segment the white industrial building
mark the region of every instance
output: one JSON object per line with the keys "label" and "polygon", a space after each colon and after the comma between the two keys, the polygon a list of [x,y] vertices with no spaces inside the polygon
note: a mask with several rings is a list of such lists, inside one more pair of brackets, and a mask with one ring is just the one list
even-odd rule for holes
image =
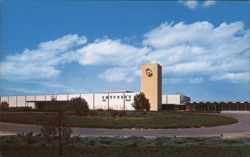
{"label": "white industrial building", "polygon": [[[44,107],[43,109],[50,109],[54,107],[54,103],[51,103],[52,98],[54,98],[60,102],[61,106],[67,106],[69,101],[73,98],[80,97],[86,100],[88,104],[90,109],[102,109],[125,110],[134,110],[132,104],[134,100],[134,96],[140,92],[123,91],[125,92],[112,92],[90,93],[66,94],[52,94],[42,95],[20,96],[0,96],[0,102],[7,102],[9,105],[9,107],[31,107],[35,109],[40,109]],[[175,106],[184,106],[184,103],[190,101],[190,98],[184,95],[180,94],[174,94],[162,95],[162,67],[158,64],[143,64],[141,70],[141,90],[149,100],[151,104],[151,111],[157,111],[163,109],[163,104],[167,108]]]}
{"label": "white industrial building", "polygon": [[[55,94],[41,95],[19,96],[0,96],[0,101],[4,103],[4,101],[9,103],[9,107],[23,107],[27,106],[29,107],[36,108],[36,105],[44,102],[48,102],[52,100],[52,98],[54,98],[58,101],[60,101],[64,102],[68,101],[72,98],[80,97],[86,100],[88,103],[90,109],[104,109],[125,110],[133,110],[135,109],[131,106],[134,100],[134,96],[140,92],[136,92],[126,91],[124,92],[109,92],[93,93],[89,93],[67,94]],[[185,102],[190,101],[190,98],[184,95],[180,94],[170,94],[166,95],[162,95],[162,104],[166,105],[170,104],[171,105],[184,105]]]}
{"label": "white industrial building", "polygon": [[177,94],[172,94],[162,95],[162,104],[169,105],[184,105],[186,101],[187,102],[190,101],[190,97],[184,95],[179,93],[175,93]]}

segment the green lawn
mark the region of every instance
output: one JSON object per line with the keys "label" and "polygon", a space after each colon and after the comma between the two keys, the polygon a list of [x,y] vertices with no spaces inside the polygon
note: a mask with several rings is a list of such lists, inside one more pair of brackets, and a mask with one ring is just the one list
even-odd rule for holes
{"label": "green lawn", "polygon": [[[102,128],[182,128],[195,127],[214,126],[219,125],[230,124],[238,122],[237,120],[229,117],[225,117],[220,115],[213,115],[193,113],[183,112],[169,112],[165,111],[157,112],[126,112],[124,116],[118,117],[110,116],[110,112],[106,111],[100,111],[93,114],[79,116],[77,115],[66,115],[65,117],[64,124],[69,126],[76,127]],[[27,124],[42,124],[44,123],[53,117],[51,113],[44,114],[44,113],[27,112],[19,113],[18,112],[14,113],[8,112],[10,113],[5,113],[1,112],[0,115],[0,121]]]}
{"label": "green lawn", "polygon": [[[125,138],[121,137],[71,137],[67,144],[64,140],[63,147],[63,157],[100,157],[104,156],[111,157],[119,156],[124,157],[129,157],[133,156],[140,157],[212,157],[250,157],[250,137],[227,139],[223,139],[218,137],[202,138],[174,138],[160,137],[154,138],[132,137]],[[58,156],[58,142],[56,139],[50,143],[46,143],[42,137],[36,136],[19,135],[17,136],[4,136],[0,137],[0,144],[1,152],[0,156],[9,157],[53,157]]]}

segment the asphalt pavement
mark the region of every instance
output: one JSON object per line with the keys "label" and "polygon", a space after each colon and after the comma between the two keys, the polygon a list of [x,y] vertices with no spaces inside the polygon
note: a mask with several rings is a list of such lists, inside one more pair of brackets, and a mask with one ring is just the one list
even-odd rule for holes
{"label": "asphalt pavement", "polygon": [[[81,136],[139,136],[152,137],[156,136],[175,137],[173,136],[180,137],[193,137],[216,136],[239,136],[250,135],[250,114],[225,113],[221,115],[232,117],[238,119],[239,121],[238,123],[227,125],[213,127],[193,128],[168,129],[107,129],[85,128],[72,128],[73,132],[72,135]],[[39,133],[41,126],[37,125],[15,124],[14,123],[0,122],[0,135],[14,135],[21,132],[26,133],[32,132],[35,133]]]}

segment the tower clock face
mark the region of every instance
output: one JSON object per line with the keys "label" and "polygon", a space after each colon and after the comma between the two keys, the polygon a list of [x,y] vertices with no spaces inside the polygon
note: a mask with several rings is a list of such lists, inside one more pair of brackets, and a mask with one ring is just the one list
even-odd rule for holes
{"label": "tower clock face", "polygon": [[147,68],[146,71],[147,76],[151,77],[153,75],[153,71],[149,68]]}

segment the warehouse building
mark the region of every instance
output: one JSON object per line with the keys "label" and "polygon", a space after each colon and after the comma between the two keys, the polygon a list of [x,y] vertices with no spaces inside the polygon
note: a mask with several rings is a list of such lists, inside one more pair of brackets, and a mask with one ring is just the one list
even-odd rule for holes
{"label": "warehouse building", "polygon": [[[134,96],[140,92],[123,91],[125,92],[109,92],[93,93],[89,93],[67,94],[53,94],[43,95],[21,96],[1,96],[0,99],[1,102],[5,102],[9,103],[10,107],[31,107],[34,109],[52,110],[55,109],[54,103],[51,101],[54,97],[63,107],[67,108],[68,102],[73,98],[80,97],[86,100],[88,103],[90,109],[102,109],[125,110],[134,110],[133,106],[132,108],[132,104],[134,101]],[[171,103],[170,105],[183,105],[185,100],[182,98],[186,97],[186,96],[179,94],[172,94],[168,95],[162,95],[162,102],[166,104]]]}
{"label": "warehouse building", "polygon": [[[191,101],[190,97],[184,95],[179,93],[173,94],[162,95],[162,67],[158,64],[143,64],[141,68],[141,90],[149,100],[151,107],[151,111],[168,110],[181,110],[192,111],[211,112],[215,112],[227,110],[242,111],[250,110],[250,105],[249,101],[239,102],[189,102]],[[140,93],[138,92],[125,91],[121,92],[112,92],[90,93],[66,94],[53,94],[41,95],[19,96],[0,96],[0,102],[7,102],[10,107],[30,107],[34,109],[49,110],[54,110],[56,106],[52,100],[54,97],[58,103],[66,109],[68,108],[69,101],[73,98],[80,97],[84,99],[88,102],[89,108],[95,110],[99,109],[128,110],[135,110],[132,106],[133,101],[135,95]]]}
{"label": "warehouse building", "polygon": [[175,93],[175,94],[162,95],[162,109],[165,110],[185,110],[185,104],[191,100],[191,98],[183,94],[179,93]]}
{"label": "warehouse building", "polygon": [[[138,92],[125,91],[123,92],[110,92],[94,93],[62,94],[55,94],[26,96],[1,96],[0,99],[1,102],[5,101],[9,103],[10,107],[22,107],[29,106],[33,108],[47,110],[52,110],[56,108],[52,99],[53,98],[61,104],[66,110],[69,101],[73,98],[80,97],[87,101],[90,109],[102,109],[125,110],[135,110],[132,106],[133,100],[135,95],[140,93]],[[177,106],[183,108],[185,102],[190,101],[190,98],[181,94],[176,94],[162,95],[162,69],[161,65],[157,64],[143,64],[141,68],[141,90],[149,100],[151,107],[150,111],[158,111],[163,109],[163,104],[168,106],[166,107],[173,106]]]}
{"label": "warehouse building", "polygon": [[[54,110],[57,106],[51,101],[53,97],[59,102],[61,106],[67,108],[68,103],[72,98],[81,97],[87,101],[90,109],[102,109],[125,110],[135,110],[132,106],[133,100],[135,95],[140,92],[123,91],[125,92],[113,92],[91,93],[67,94],[55,94],[41,95],[19,96],[0,96],[0,102],[7,102],[9,105],[9,107],[31,107],[32,109],[49,110]],[[224,102],[191,102],[189,97],[179,93],[172,94],[162,95],[162,110],[182,110],[196,112],[212,112],[235,111],[250,111],[250,101],[238,101],[232,102],[234,101]]]}
{"label": "warehouse building", "polygon": [[204,112],[215,112],[232,111],[250,111],[250,101],[230,101],[226,102],[186,102],[185,105],[185,110],[187,111]]}

